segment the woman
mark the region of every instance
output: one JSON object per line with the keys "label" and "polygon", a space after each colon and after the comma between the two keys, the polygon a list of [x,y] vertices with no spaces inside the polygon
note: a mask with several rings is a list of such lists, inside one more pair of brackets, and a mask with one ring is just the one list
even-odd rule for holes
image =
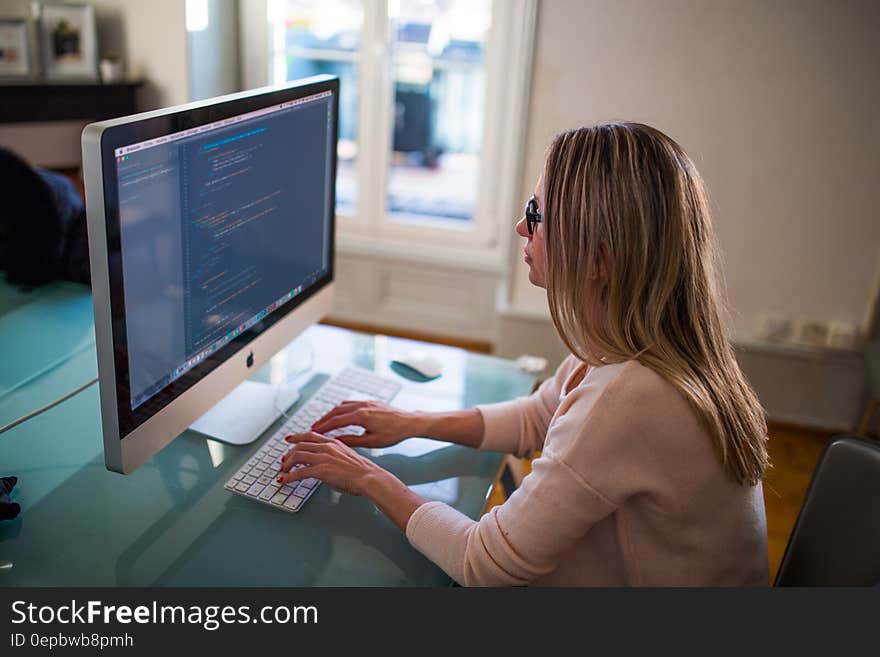
{"label": "woman", "polygon": [[[285,482],[312,476],[348,493],[367,496],[405,532],[411,543],[463,585],[766,585],[767,579],[766,532],[761,477],[768,464],[765,421],[759,402],[743,377],[722,329],[713,232],[702,182],[692,162],[675,142],[655,129],[639,124],[605,124],[560,134],[550,145],[541,178],[516,231],[527,240],[524,249],[531,283],[547,289],[552,320],[572,354],[532,397],[453,413],[407,413],[379,403],[351,402],[340,405],[315,424],[311,433],[287,437],[294,446],[281,461]],[[418,435],[522,455],[543,452],[516,493],[475,522],[445,504],[424,500],[391,475],[354,451],[351,446],[381,447]],[[330,439],[321,434],[346,425],[363,425],[365,434]],[[290,469],[298,462],[310,467]]]}

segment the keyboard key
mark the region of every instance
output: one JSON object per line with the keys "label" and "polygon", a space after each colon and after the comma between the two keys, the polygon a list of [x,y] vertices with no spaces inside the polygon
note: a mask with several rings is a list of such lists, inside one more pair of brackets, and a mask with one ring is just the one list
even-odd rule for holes
{"label": "keyboard key", "polygon": [[310,490],[309,488],[303,486],[299,486],[293,491],[293,495],[300,498],[304,498],[309,494]]}
{"label": "keyboard key", "polygon": [[247,475],[243,478],[242,482],[248,485],[249,486],[256,482],[256,477],[255,477],[251,475]]}
{"label": "keyboard key", "polygon": [[265,486],[266,485],[256,482],[246,491],[247,496],[256,497],[264,490]]}
{"label": "keyboard key", "polygon": [[289,496],[289,494],[279,492],[271,499],[271,503],[277,505],[282,505],[286,501]]}
{"label": "keyboard key", "polygon": [[259,499],[266,501],[270,500],[278,491],[280,487],[276,485],[267,486],[259,496]]}
{"label": "keyboard key", "polygon": [[246,492],[250,486],[250,485],[243,482],[236,484],[235,490],[239,492]]}
{"label": "keyboard key", "polygon": [[319,483],[317,479],[313,478],[308,478],[301,481],[301,485],[309,489],[313,488],[317,483]]}
{"label": "keyboard key", "polygon": [[294,495],[284,502],[283,507],[293,510],[298,510],[301,505],[302,505],[303,499]]}

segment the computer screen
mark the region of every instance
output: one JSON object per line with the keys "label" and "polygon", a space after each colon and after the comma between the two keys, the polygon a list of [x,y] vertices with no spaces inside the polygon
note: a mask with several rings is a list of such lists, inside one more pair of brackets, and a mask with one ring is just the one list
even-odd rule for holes
{"label": "computer screen", "polygon": [[[251,355],[253,343],[332,281],[338,80],[326,76],[281,88],[260,90],[89,126],[84,133],[84,159],[103,413],[115,414],[114,440],[124,441],[244,349]],[[221,376],[224,385],[210,385],[212,400],[252,373],[253,356],[247,366]],[[205,409],[204,393],[173,411],[194,421]],[[301,321],[283,332],[288,339],[304,327]],[[110,321],[105,331],[98,330],[104,316]],[[104,404],[112,389],[113,408]],[[261,363],[272,354],[262,348]],[[105,448],[109,428],[105,419]]]}

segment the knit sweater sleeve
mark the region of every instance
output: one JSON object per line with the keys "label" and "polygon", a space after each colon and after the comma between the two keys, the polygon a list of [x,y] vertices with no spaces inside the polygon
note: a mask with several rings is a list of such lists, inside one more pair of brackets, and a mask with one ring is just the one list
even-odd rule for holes
{"label": "knit sweater sleeve", "polygon": [[480,446],[480,450],[512,453],[522,456],[530,456],[542,448],[550,421],[556,411],[564,383],[580,363],[574,356],[570,356],[563,361],[552,378],[548,378],[532,396],[516,399],[511,401],[477,406],[482,416],[484,424],[484,433]]}
{"label": "knit sweater sleeve", "polygon": [[556,568],[562,555],[579,539],[588,528],[612,512],[615,505],[592,488],[563,462],[548,456],[543,456],[533,462],[533,470],[524,480],[521,486],[504,504],[493,508],[478,521],[474,521],[446,504],[434,501],[420,506],[411,517],[406,528],[406,535],[412,545],[441,567],[456,581],[465,586],[492,586],[525,585]]}
{"label": "knit sweater sleeve", "polygon": [[[542,456],[533,462],[531,472],[505,503],[492,509],[476,522],[446,504],[431,501],[418,508],[407,523],[406,534],[411,544],[431,559],[462,585],[525,585],[556,569],[564,556],[590,528],[617,509],[621,498],[592,482],[593,475],[604,485],[608,480],[598,473],[611,467],[619,455],[615,446],[623,445],[619,420],[627,418],[621,407],[607,399],[608,377],[620,369],[616,367],[606,370],[568,395],[550,427]],[[586,443],[605,446],[595,451],[588,467],[573,467],[570,458],[580,461],[572,451]],[[612,427],[594,423],[595,419],[610,416],[619,419]]]}

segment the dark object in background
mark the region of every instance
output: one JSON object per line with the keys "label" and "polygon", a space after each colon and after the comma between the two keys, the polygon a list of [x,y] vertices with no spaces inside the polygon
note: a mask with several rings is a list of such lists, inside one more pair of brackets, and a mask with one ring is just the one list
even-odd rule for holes
{"label": "dark object in background", "polygon": [[0,477],[0,520],[10,520],[16,518],[19,514],[21,509],[18,503],[10,501],[10,495],[18,481],[17,477],[11,476],[7,477]]}
{"label": "dark object in background", "polygon": [[90,284],[85,208],[82,199],[70,180],[63,175],[33,167],[9,149],[0,148],[0,270],[5,270],[7,283],[25,288],[34,287],[58,280]]}
{"label": "dark object in background", "polygon": [[61,20],[52,32],[53,56],[57,59],[67,59],[78,60],[83,56],[80,47],[80,31],[75,28],[66,20]]}
{"label": "dark object in background", "polygon": [[408,90],[397,88],[395,95],[395,116],[393,140],[393,148],[394,152],[421,153],[423,160],[422,165],[431,167],[436,165],[436,149],[431,149],[431,100],[426,90]]}

